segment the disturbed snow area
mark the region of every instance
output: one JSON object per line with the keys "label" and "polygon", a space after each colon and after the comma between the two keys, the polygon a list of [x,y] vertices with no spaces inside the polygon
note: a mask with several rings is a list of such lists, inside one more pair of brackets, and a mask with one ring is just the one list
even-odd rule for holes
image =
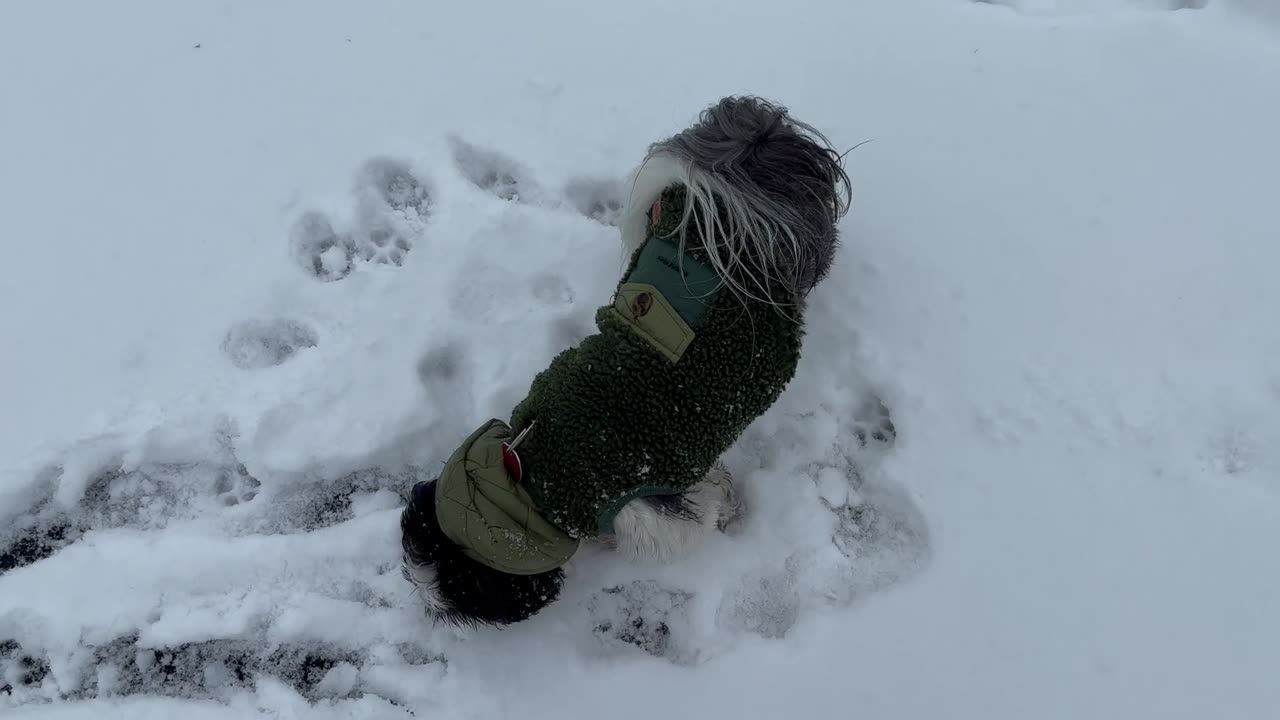
{"label": "disturbed snow area", "polygon": [[[1280,580],[1270,555],[1280,536],[1280,334],[1274,328],[1279,127],[1280,19],[1266,0],[1017,0],[701,5],[493,4],[11,3],[1,7],[0,238],[13,270],[0,277],[0,420],[0,706],[7,717],[438,717],[691,716],[866,715],[870,717],[1259,717],[1280,705],[1270,670],[1280,664]],[[550,357],[587,334],[623,263],[615,226],[627,174],[651,141],[684,127],[702,106],[734,91],[776,98],[846,148],[856,195],[836,269],[814,295],[800,376],[727,458],[752,508],[744,526],[676,566],[628,565],[592,549],[575,560],[564,600],[519,628],[460,632],[430,625],[397,570],[401,496],[483,419],[505,416]],[[878,442],[874,396],[887,404],[898,436]]]}

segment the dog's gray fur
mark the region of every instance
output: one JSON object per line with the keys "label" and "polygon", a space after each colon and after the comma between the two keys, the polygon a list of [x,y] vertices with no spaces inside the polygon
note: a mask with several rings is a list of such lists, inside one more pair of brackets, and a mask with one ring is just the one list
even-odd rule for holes
{"label": "dog's gray fur", "polygon": [[[706,249],[710,261],[732,291],[751,299],[781,304],[775,293],[778,288],[799,301],[828,274],[838,242],[837,225],[851,203],[851,187],[840,156],[824,135],[808,124],[792,118],[786,108],[758,97],[731,96],[704,110],[695,124],[673,136],[651,145],[640,172],[657,160],[668,159],[694,200],[686,206],[679,236],[683,244],[693,213],[708,220],[706,229],[695,241]],[[643,212],[651,200],[633,201],[629,208]]]}

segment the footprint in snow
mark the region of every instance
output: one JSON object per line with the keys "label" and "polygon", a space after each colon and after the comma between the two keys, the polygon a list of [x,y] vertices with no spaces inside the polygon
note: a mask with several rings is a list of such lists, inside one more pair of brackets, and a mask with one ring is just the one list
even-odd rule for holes
{"label": "footprint in snow", "polygon": [[264,676],[289,686],[309,701],[333,701],[376,693],[365,677],[391,667],[417,673],[429,666],[444,667],[444,658],[414,644],[402,644],[379,656],[364,648],[314,641],[292,641],[269,643],[262,639],[220,638],[168,646],[141,643],[138,633],[129,633],[100,644],[86,645],[56,684],[50,682],[51,659],[12,640],[0,641],[0,694],[27,700],[78,700],[139,695],[228,702],[236,692],[254,689]]}
{"label": "footprint in snow", "polygon": [[454,165],[465,180],[475,187],[498,199],[528,205],[538,205],[554,209],[568,208],[596,222],[609,226],[618,226],[626,202],[627,184],[621,179],[590,176],[580,176],[569,180],[558,194],[545,190],[528,167],[507,153],[472,143],[456,135],[449,138]]}
{"label": "footprint in snow", "polygon": [[473,144],[457,136],[452,136],[450,140],[453,162],[460,174],[470,183],[481,190],[502,200],[528,204],[538,203],[544,199],[544,193],[527,168],[512,157],[500,151]]}
{"label": "footprint in snow", "polygon": [[594,625],[593,632],[598,641],[607,649],[615,651],[633,651],[637,648],[651,655],[664,658],[676,664],[692,664],[696,656],[680,642],[688,633],[687,605],[694,595],[683,590],[666,588],[651,580],[643,580],[607,588],[591,596],[587,601],[585,607]]}
{"label": "footprint in snow", "polygon": [[536,180],[532,171],[525,165],[504,152],[474,144],[454,135],[450,141],[455,167],[468,182],[477,188],[501,200],[557,208],[567,205],[580,214],[605,225],[617,225],[626,200],[626,185],[622,180],[582,176],[572,179],[564,187],[559,197],[545,190]]}
{"label": "footprint in snow", "polygon": [[1266,427],[1255,423],[1238,422],[1228,424],[1205,438],[1199,456],[1205,469],[1216,475],[1231,477],[1252,477],[1265,481],[1273,481],[1277,474],[1273,471],[1275,454],[1270,450],[1275,447],[1275,439],[1259,428]]}
{"label": "footprint in snow", "polygon": [[126,470],[122,465],[123,452],[93,472],[80,498],[69,508],[54,500],[64,472],[60,465],[52,465],[32,480],[29,506],[0,525],[0,576],[48,558],[92,531],[120,528],[143,531],[158,531],[177,521],[225,512],[231,534],[306,532],[344,522],[354,517],[353,498],[385,491],[398,494],[426,476],[427,470],[415,468],[389,469],[376,466],[332,476],[297,473],[262,479],[254,476],[236,456],[227,437],[218,437],[213,443],[223,445],[223,451],[213,456],[196,456],[181,462],[147,462]]}
{"label": "footprint in snow", "polygon": [[328,282],[345,278],[361,263],[401,266],[409,253],[424,235],[432,204],[432,194],[427,184],[414,173],[406,163],[392,158],[379,157],[368,160],[358,172],[354,186],[354,216],[351,227],[337,230],[328,214],[309,210],[296,220],[290,232],[290,249],[295,262],[306,272],[319,280]]}
{"label": "footprint in snow", "polygon": [[569,306],[573,304],[575,298],[575,294],[572,287],[564,276],[558,273],[544,272],[533,277],[530,282],[530,289],[535,299],[546,305],[555,306]]}
{"label": "footprint in snow", "polygon": [[618,226],[626,201],[626,185],[622,180],[581,177],[570,181],[565,187],[564,194],[570,205],[581,214],[604,225]]}
{"label": "footprint in snow", "polygon": [[192,501],[202,483],[212,490],[217,468],[210,466],[191,466],[163,463],[128,471],[121,469],[118,459],[92,474],[77,505],[66,509],[53,497],[64,472],[61,467],[52,467],[41,473],[33,487],[34,504],[0,529],[0,575],[42,560],[77,541],[88,531],[120,527],[155,529],[178,517],[188,516]]}
{"label": "footprint in snow", "polygon": [[[32,622],[27,614],[41,615],[35,604],[0,615],[0,707],[52,701],[142,695],[224,700],[266,678],[288,685],[310,701],[325,701],[372,695],[397,705],[401,690],[386,678],[407,674],[421,675],[427,665],[442,673],[444,659],[420,639],[407,637],[371,645],[360,640],[344,640],[345,645],[297,637],[298,627],[275,631],[276,614],[267,613],[252,633],[210,638],[174,645],[145,644],[146,628],[97,627],[70,646],[43,635],[43,622]],[[303,472],[257,478],[237,459],[229,430],[219,427],[210,438],[193,437],[182,443],[207,449],[187,459],[122,466],[123,451],[92,473],[80,498],[67,508],[56,496],[65,477],[62,463],[50,467],[31,480],[27,508],[8,508],[0,527],[0,582],[12,570],[44,561],[93,532],[118,528],[145,535],[162,545],[169,525],[183,520],[209,518],[229,537],[300,535],[349,520],[377,494],[393,497],[426,477],[426,471],[413,468],[390,469],[377,466],[331,475]],[[331,581],[301,597],[303,605],[346,603],[358,615],[395,616],[397,565],[391,555],[385,565],[370,566],[367,573],[345,574],[339,567]],[[199,591],[192,603],[224,603],[225,596]],[[156,591],[183,598],[192,588],[177,586]],[[250,591],[243,585],[224,590],[233,599]],[[14,605],[11,587],[5,587],[6,605]],[[77,577],[51,581],[73,587]],[[74,466],[79,458],[69,452],[64,464]],[[371,459],[392,451],[371,453]],[[387,497],[374,503],[385,507]]]}
{"label": "footprint in snow", "polygon": [[724,596],[717,611],[717,627],[732,633],[744,632],[772,639],[783,638],[798,621],[805,605],[816,601],[843,607],[918,573],[928,556],[928,541],[923,516],[903,498],[878,491],[827,509],[837,517],[831,542],[838,552],[839,563],[819,562],[812,550],[800,550],[790,556],[781,568],[760,570],[743,577]]}
{"label": "footprint in snow", "polygon": [[717,612],[717,626],[734,631],[743,631],[771,639],[783,638],[798,620],[800,613],[800,592],[794,572],[790,567],[774,573],[757,573],[744,578],[726,594]]}
{"label": "footprint in snow", "polygon": [[438,383],[451,383],[455,381],[464,365],[466,360],[464,351],[460,344],[454,343],[448,343],[434,348],[425,353],[418,363],[417,370],[419,378],[425,387],[431,387]]}
{"label": "footprint in snow", "polygon": [[921,570],[931,553],[927,521],[907,492],[877,472],[878,464],[895,445],[898,432],[887,406],[872,394],[856,407],[852,417],[842,419],[849,436],[844,448],[833,448],[829,456],[798,465],[795,474],[814,483],[818,491],[814,513],[828,513],[826,521],[831,530],[828,546],[798,547],[780,566],[759,568],[738,580],[724,596],[717,611],[717,627],[731,633],[744,632],[770,638],[784,637],[800,618],[805,607],[814,603],[843,606],[911,577]]}
{"label": "footprint in snow", "polygon": [[300,216],[291,229],[289,239],[291,253],[298,265],[316,278],[323,281],[333,281],[345,278],[353,269],[356,246],[350,234],[338,234],[325,214],[315,211],[309,211]]}
{"label": "footprint in snow", "polygon": [[256,369],[278,366],[302,349],[316,347],[318,340],[315,331],[303,323],[285,318],[277,318],[269,320],[247,320],[236,324],[225,334],[221,347],[222,351],[237,369]]}
{"label": "footprint in snow", "polygon": [[227,506],[233,506],[252,501],[256,496],[262,483],[251,475],[243,464],[238,463],[234,469],[225,467],[218,469],[213,489],[215,495],[221,504]]}
{"label": "footprint in snow", "polygon": [[884,449],[891,447],[896,440],[897,431],[892,419],[890,411],[881,399],[873,395],[865,398],[853,419],[854,427],[854,433],[860,448],[867,448],[869,444]]}
{"label": "footprint in snow", "polygon": [[358,176],[355,191],[357,198],[359,227],[357,253],[362,261],[402,266],[406,254],[413,248],[415,239],[421,236],[429,214],[431,195],[425,185],[414,175],[406,164],[390,158],[374,158],[365,163]]}

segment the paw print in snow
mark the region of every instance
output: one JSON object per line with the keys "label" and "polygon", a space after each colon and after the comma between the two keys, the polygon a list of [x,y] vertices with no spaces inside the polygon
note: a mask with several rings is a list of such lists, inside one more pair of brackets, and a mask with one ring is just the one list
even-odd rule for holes
{"label": "paw print in snow", "polygon": [[594,633],[601,641],[614,646],[634,646],[650,654],[678,663],[685,660],[679,636],[687,619],[687,606],[693,595],[685,591],[665,588],[652,581],[637,581],[605,589],[589,599],[587,609],[596,622]]}
{"label": "paw print in snow", "polygon": [[318,340],[317,335],[311,328],[300,322],[284,318],[277,318],[270,320],[247,320],[236,324],[225,335],[221,348],[232,364],[241,369],[254,369],[278,366],[302,349],[316,347]]}
{"label": "paw print in snow", "polygon": [[604,225],[615,226],[619,224],[626,199],[626,186],[621,180],[588,178],[573,179],[565,187],[564,193],[569,204],[581,214]]}
{"label": "paw print in snow", "polygon": [[303,214],[295,223],[290,233],[290,249],[295,259],[302,268],[321,281],[331,281],[343,279],[352,271],[356,245],[348,234],[339,235],[333,228],[327,216],[322,213],[312,211]]}
{"label": "paw print in snow", "polygon": [[252,501],[257,495],[262,482],[250,475],[243,464],[237,464],[236,468],[221,468],[216,477],[214,487],[215,496],[222,505],[229,507]]}
{"label": "paw print in snow", "polygon": [[499,151],[472,144],[458,137],[452,137],[451,141],[454,164],[463,177],[474,186],[502,200],[524,203],[536,203],[543,199],[543,192],[526,168],[513,158]]}
{"label": "paw print in snow", "polygon": [[401,266],[417,241],[424,235],[432,201],[432,194],[426,183],[413,173],[407,164],[391,158],[373,158],[364,164],[357,176],[354,190],[355,202],[354,222],[349,230],[337,231],[328,215],[317,211],[305,212],[295,223],[289,236],[292,255],[301,268],[322,282],[344,279],[355,269],[357,262]]}
{"label": "paw print in snow", "polygon": [[854,419],[855,425],[854,433],[861,447],[866,447],[871,440],[884,446],[891,446],[896,439],[896,428],[892,420],[890,412],[883,402],[877,397],[871,396],[865,401]]}

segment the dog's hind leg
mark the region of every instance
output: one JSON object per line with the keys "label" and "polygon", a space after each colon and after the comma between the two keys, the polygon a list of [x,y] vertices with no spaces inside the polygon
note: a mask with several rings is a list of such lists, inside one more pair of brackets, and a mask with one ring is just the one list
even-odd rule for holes
{"label": "dog's hind leg", "polygon": [[694,487],[693,494],[702,496],[700,501],[715,508],[716,529],[725,533],[746,514],[746,506],[733,481],[732,475],[722,463],[717,462],[701,483]]}
{"label": "dog's hind leg", "polygon": [[727,469],[718,462],[700,482],[682,494],[645,496],[631,501],[622,508],[614,520],[614,535],[609,543],[629,559],[671,561],[687,555],[712,531],[724,531],[743,515],[744,506]]}

